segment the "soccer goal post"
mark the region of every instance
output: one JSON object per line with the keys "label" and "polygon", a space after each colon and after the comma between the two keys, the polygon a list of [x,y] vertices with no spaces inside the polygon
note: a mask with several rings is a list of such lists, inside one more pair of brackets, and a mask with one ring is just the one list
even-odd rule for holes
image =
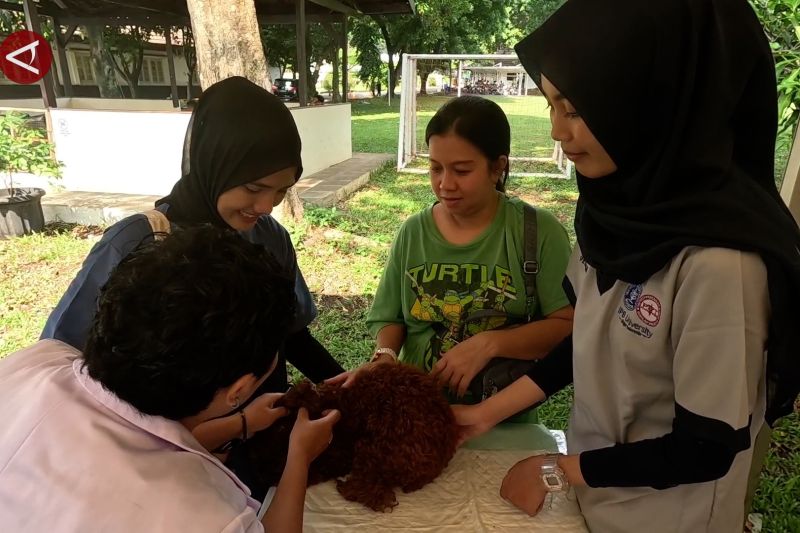
{"label": "soccer goal post", "polygon": [[546,101],[532,79],[526,74],[516,54],[403,54],[400,87],[400,114],[397,159],[397,169],[407,172],[428,172],[428,155],[424,137],[427,124],[436,111],[450,99],[467,94],[475,94],[495,101],[504,110],[511,126],[511,175],[568,178],[572,175],[572,163],[564,156],[559,143],[552,140]]}

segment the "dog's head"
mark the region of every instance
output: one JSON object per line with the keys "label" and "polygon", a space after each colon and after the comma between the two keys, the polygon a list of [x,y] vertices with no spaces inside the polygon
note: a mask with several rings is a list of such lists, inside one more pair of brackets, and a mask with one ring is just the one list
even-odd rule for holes
{"label": "dog's head", "polygon": [[324,384],[316,385],[307,380],[303,380],[289,389],[286,394],[275,403],[275,407],[284,407],[288,409],[290,413],[295,415],[300,408],[305,407],[308,411],[311,419],[320,417],[325,410],[339,408],[339,401],[341,394],[341,387]]}
{"label": "dog's head", "polygon": [[[316,385],[307,380],[303,380],[289,389],[284,396],[275,402],[274,407],[285,407],[289,412],[266,429],[258,432],[250,439],[243,444],[250,464],[259,480],[265,487],[276,485],[282,474],[288,452],[289,439],[300,407],[307,408],[310,419],[320,418],[327,409],[340,409],[341,387],[324,384]],[[313,484],[347,474],[352,463],[353,442],[345,426],[341,422],[334,426],[332,443],[328,447],[311,465],[308,482]]]}

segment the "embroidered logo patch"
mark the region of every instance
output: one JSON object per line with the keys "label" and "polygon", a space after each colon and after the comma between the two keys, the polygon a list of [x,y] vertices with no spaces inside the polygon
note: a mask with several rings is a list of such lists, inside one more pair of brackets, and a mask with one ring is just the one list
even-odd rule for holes
{"label": "embroidered logo patch", "polygon": [[624,307],[630,311],[634,310],[640,297],[642,293],[642,284],[637,284],[635,285],[629,285],[629,286],[624,295]]}
{"label": "embroidered logo patch", "polygon": [[637,316],[645,323],[650,326],[656,326],[660,320],[662,311],[660,302],[655,296],[649,295],[643,295],[638,300],[636,307]]}

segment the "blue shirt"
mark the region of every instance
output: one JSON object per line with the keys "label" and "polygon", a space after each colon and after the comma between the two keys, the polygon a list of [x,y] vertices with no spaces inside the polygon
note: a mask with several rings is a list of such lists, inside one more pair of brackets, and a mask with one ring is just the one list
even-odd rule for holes
{"label": "blue shirt", "polygon": [[[146,215],[138,214],[125,218],[108,228],[98,243],[94,246],[85,260],[81,269],[49,317],[40,338],[60,340],[80,350],[84,347],[97,307],[97,302],[101,289],[118,263],[139,245],[153,240],[153,232]],[[264,246],[287,272],[293,272],[295,277],[296,313],[292,333],[304,328],[316,317],[317,311],[308,288],[297,264],[296,255],[288,231],[269,215],[261,217],[252,229],[240,234],[250,242]],[[165,213],[170,206],[163,204],[156,208]],[[171,229],[175,231],[176,225],[171,223]]]}

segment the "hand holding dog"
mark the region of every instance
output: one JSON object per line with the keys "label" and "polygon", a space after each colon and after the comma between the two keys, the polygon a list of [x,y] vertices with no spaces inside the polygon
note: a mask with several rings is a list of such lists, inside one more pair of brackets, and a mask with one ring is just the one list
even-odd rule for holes
{"label": "hand holding dog", "polygon": [[288,414],[288,410],[283,407],[274,407],[275,402],[284,395],[281,393],[266,393],[255,398],[243,411],[246,418],[249,436],[256,432],[271,426],[278,419]]}
{"label": "hand holding dog", "polygon": [[495,425],[485,414],[481,404],[473,405],[462,405],[457,404],[450,406],[459,427],[459,438],[456,446],[460,446],[466,441],[483,434],[490,430]]}
{"label": "hand holding dog", "polygon": [[298,412],[297,418],[292,430],[289,441],[289,455],[295,455],[306,464],[310,464],[315,459],[326,449],[332,440],[333,434],[333,427],[342,416],[338,410],[325,411],[322,417],[311,421],[306,407],[301,407]]}

